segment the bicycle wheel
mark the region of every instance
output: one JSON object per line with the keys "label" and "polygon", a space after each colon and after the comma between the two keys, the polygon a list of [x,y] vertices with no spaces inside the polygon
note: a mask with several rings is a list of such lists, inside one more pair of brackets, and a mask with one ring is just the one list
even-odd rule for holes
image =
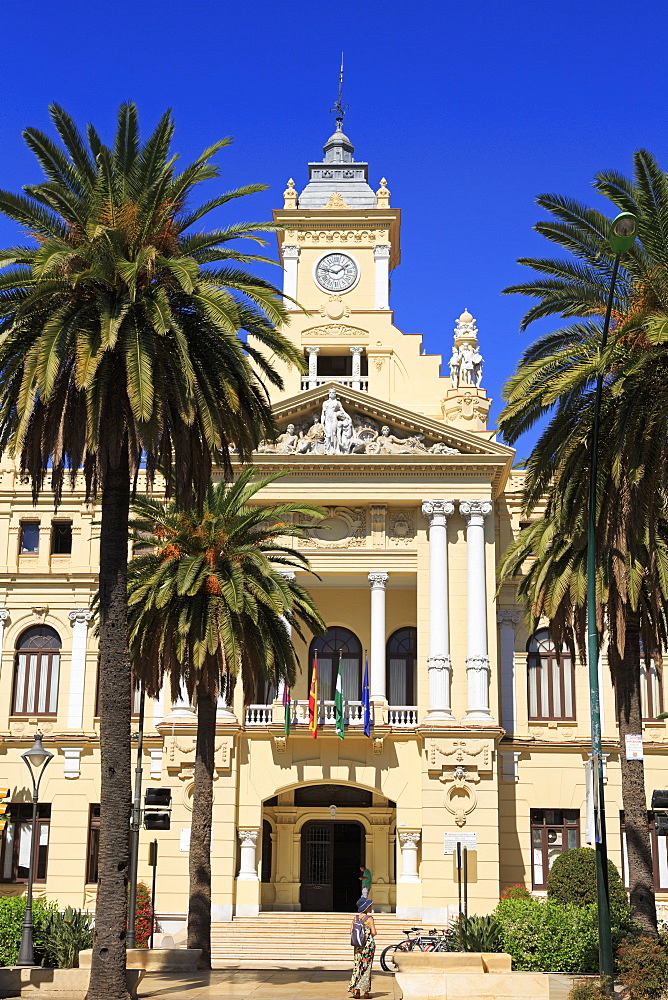
{"label": "bicycle wheel", "polygon": [[437,939],[432,937],[420,937],[416,943],[416,950],[423,952],[429,952],[435,950]]}
{"label": "bicycle wheel", "polygon": [[405,941],[396,945],[392,945],[385,948],[381,954],[380,959],[381,968],[386,972],[395,972],[399,970],[393,960],[394,953],[397,951],[407,951],[411,950],[411,941]]}

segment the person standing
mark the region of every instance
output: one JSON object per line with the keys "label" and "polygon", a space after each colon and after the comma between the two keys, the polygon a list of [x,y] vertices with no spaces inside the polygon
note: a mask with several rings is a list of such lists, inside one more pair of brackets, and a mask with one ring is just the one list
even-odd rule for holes
{"label": "person standing", "polygon": [[363,935],[363,943],[354,945],[354,965],[348,992],[357,1000],[361,997],[370,998],[372,964],[374,959],[376,930],[372,911],[373,901],[363,897],[357,903],[358,911],[351,924],[351,941],[354,940],[353,933],[356,924],[362,925]]}
{"label": "person standing", "polygon": [[364,899],[368,899],[372,881],[372,875],[370,870],[364,866],[360,865],[361,876],[359,877],[361,881],[361,895]]}

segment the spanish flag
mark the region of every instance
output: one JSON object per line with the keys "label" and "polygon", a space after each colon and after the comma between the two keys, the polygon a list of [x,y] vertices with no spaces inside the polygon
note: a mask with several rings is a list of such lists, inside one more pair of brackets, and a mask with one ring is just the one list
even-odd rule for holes
{"label": "spanish flag", "polygon": [[318,713],[319,709],[318,702],[318,689],[317,666],[317,652],[314,657],[308,704],[309,714],[309,729],[312,733],[313,738],[317,738],[318,732]]}

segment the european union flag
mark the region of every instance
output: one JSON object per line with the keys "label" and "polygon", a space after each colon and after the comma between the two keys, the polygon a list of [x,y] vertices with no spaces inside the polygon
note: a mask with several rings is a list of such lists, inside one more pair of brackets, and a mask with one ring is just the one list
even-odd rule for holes
{"label": "european union flag", "polygon": [[365,660],[365,667],[364,671],[361,702],[363,711],[363,724],[364,734],[369,738],[371,734],[371,710],[369,688],[369,674],[368,655]]}

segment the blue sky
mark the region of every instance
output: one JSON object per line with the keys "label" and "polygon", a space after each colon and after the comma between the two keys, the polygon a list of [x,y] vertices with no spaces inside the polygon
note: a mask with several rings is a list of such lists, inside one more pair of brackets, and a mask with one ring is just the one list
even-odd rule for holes
{"label": "blue sky", "polygon": [[[234,146],[220,154],[223,176],[219,190],[256,180],[268,183],[271,190],[233,205],[223,218],[268,219],[291,175],[302,188],[308,161],[322,157],[321,146],[330,133],[341,49],[346,53],[345,101],[350,107],[345,126],[360,159],[369,160],[371,184],[386,175],[394,206],[403,211],[402,264],[393,274],[395,321],[406,332],[422,332],[427,352],[449,352],[455,317],[467,306],[476,317],[486,363],[484,382],[499,413],[501,388],[526,345],[547,325],[520,336],[517,326],[528,303],[499,291],[523,276],[515,258],[546,253],[549,246],[530,229],[540,216],[533,199],[541,192],[558,192],[597,204],[590,182],[597,169],[613,168],[630,173],[634,149],[646,147],[668,166],[666,98],[668,6],[660,3],[584,0],[457,3],[339,0],[229,2],[160,0],[158,4],[66,0],[50,5],[28,1],[3,5],[3,102],[0,111],[0,187],[13,190],[38,179],[36,164],[20,137],[25,125],[48,128],[47,105],[59,101],[82,123],[91,119],[104,135],[110,135],[120,101],[135,99],[147,130],[166,107],[173,107],[177,122],[176,148],[186,161],[219,136],[234,135]],[[0,218],[0,241],[7,246],[18,239],[14,225]],[[521,457],[531,444],[530,436],[517,449]]]}

